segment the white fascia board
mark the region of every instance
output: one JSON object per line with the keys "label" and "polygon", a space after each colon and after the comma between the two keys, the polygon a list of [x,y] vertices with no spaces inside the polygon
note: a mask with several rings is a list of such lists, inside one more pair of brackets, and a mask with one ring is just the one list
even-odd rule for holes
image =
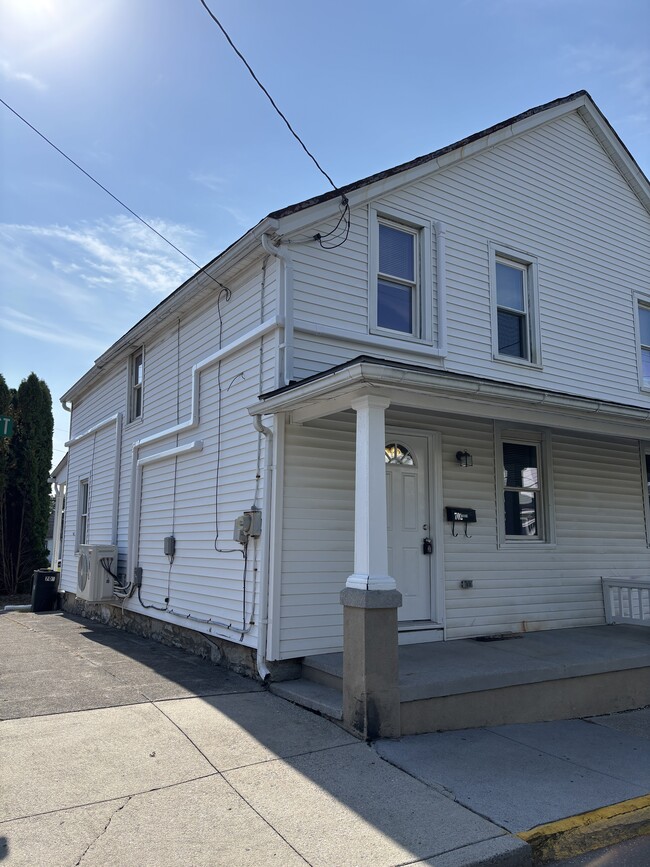
{"label": "white fascia board", "polygon": [[[467,144],[459,147],[416,166],[378,180],[346,193],[351,208],[358,207],[397,191],[434,173],[485,151],[580,109],[587,104],[587,97],[580,96],[571,101],[532,115]],[[304,209],[280,218],[277,233],[282,236],[289,235],[297,231],[303,232],[332,217],[338,215],[340,207],[340,197],[334,197],[324,202]],[[608,126],[601,115],[603,126]]]}
{"label": "white fascia board", "polygon": [[104,353],[95,361],[94,366],[71,387],[59,400],[63,403],[77,399],[94,383],[99,376],[111,368],[143,342],[144,337],[149,335],[164,321],[189,302],[198,303],[215,285],[211,277],[224,283],[227,274],[259,245],[261,250],[260,239],[262,234],[275,232],[278,227],[278,220],[265,218],[201,271],[197,272],[120,338]]}
{"label": "white fascia board", "polygon": [[300,423],[337,412],[349,407],[353,399],[366,389],[389,399],[393,405],[411,406],[441,412],[463,414],[531,423],[544,427],[556,427],[626,438],[647,438],[650,409],[621,406],[604,401],[558,394],[542,390],[532,390],[504,383],[485,381],[434,372],[418,371],[364,362],[359,363],[258,402],[248,410],[251,415],[281,412],[295,413],[296,420]]}

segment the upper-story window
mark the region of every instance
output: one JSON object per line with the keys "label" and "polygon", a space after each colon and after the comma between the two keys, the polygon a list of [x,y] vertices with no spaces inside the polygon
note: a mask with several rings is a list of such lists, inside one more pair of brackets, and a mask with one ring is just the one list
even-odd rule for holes
{"label": "upper-story window", "polygon": [[144,365],[144,350],[141,348],[131,355],[129,362],[129,384],[128,407],[128,420],[131,422],[142,417],[143,405],[143,387]]}
{"label": "upper-story window", "polygon": [[379,240],[379,261],[377,281],[377,327],[413,335],[418,332],[418,296],[419,292],[418,277],[418,232],[380,221],[378,226]]}
{"label": "upper-story window", "polygon": [[493,350],[495,358],[500,360],[539,365],[541,361],[538,308],[537,301],[537,267],[535,258],[510,252],[491,244],[491,254],[493,326]]}
{"label": "upper-story window", "polygon": [[640,348],[640,383],[642,388],[650,389],[650,304],[646,304],[638,302],[638,328]]}
{"label": "upper-story window", "polygon": [[388,337],[430,342],[432,330],[431,250],[431,226],[422,221],[416,222],[397,215],[394,211],[387,213],[370,208],[370,329],[372,333],[384,335]]}

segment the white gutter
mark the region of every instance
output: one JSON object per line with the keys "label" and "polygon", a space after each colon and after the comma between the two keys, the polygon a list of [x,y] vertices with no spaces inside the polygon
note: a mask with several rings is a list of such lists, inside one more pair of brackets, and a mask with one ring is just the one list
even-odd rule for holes
{"label": "white gutter", "polygon": [[281,302],[282,306],[281,313],[284,324],[284,338],[281,347],[283,351],[283,384],[288,385],[294,378],[293,366],[294,354],[294,313],[293,309],[294,279],[293,262],[287,249],[273,243],[268,234],[262,234],[260,239],[263,249],[280,260],[281,264]]}
{"label": "white gutter", "polygon": [[252,416],[261,413],[289,412],[304,406],[313,400],[333,398],[355,388],[366,386],[382,387],[386,389],[397,388],[406,393],[411,392],[421,396],[443,396],[480,399],[484,401],[504,400],[517,405],[542,406],[547,410],[566,411],[572,414],[597,415],[618,421],[627,420],[638,423],[650,421],[650,411],[646,408],[621,406],[605,401],[544,391],[525,389],[504,383],[479,381],[447,373],[426,372],[364,361],[271,396],[250,407],[248,411]]}
{"label": "white gutter", "polygon": [[112,510],[111,521],[111,543],[116,546],[117,542],[118,512],[120,477],[120,463],[122,447],[122,427],[123,417],[122,413],[118,412],[93,426],[65,443],[65,447],[70,448],[85,439],[96,434],[110,425],[115,424],[115,443]]}
{"label": "white gutter", "polygon": [[200,420],[200,377],[203,372],[216,365],[223,359],[278,327],[279,322],[278,317],[273,317],[250,330],[221,349],[194,365],[192,369],[191,409],[189,418],[185,421],[142,438],[133,443],[131,463],[131,489],[128,528],[129,551],[127,561],[127,578],[132,582],[137,559],[139,540],[139,519],[135,522],[135,515],[140,513],[139,495],[136,489],[137,483],[138,467],[143,459],[138,458],[139,449],[174,435],[184,434],[198,427]]}
{"label": "white gutter", "polygon": [[272,489],[274,483],[273,462],[273,432],[261,422],[261,415],[256,415],[253,419],[254,429],[265,436],[265,473],[264,484],[263,517],[266,527],[262,541],[262,572],[260,586],[260,619],[258,632],[257,653],[257,669],[262,681],[266,681],[271,673],[266,663],[266,650],[268,631],[268,610],[270,567],[270,541],[272,524],[271,517]]}

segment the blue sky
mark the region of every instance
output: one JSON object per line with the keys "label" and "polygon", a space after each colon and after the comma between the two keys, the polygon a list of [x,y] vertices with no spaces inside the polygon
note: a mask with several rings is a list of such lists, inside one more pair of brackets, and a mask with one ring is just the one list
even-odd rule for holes
{"label": "blue sky", "polygon": [[[315,3],[309,0],[210,0],[210,5],[297,130],[338,186],[443,146],[526,109],[582,88],[588,89],[647,175],[650,169],[650,5],[644,0],[420,0]],[[0,11],[0,96],[94,176],[202,265],[273,209],[327,190],[328,185],[290,135],[197,0],[1,0]],[[55,463],[63,456],[69,421],[57,398],[90,367],[97,356],[194,270],[0,105],[0,368],[12,387],[33,370],[49,383],[55,402]]]}

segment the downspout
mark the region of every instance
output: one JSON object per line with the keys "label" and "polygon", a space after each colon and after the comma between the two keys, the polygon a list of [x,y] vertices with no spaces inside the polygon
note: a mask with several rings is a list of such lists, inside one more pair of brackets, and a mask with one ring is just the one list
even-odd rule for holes
{"label": "downspout", "polygon": [[262,423],[260,413],[253,417],[254,429],[265,436],[265,471],[263,509],[263,514],[267,529],[263,536],[262,543],[262,572],[260,586],[260,621],[258,635],[257,658],[257,671],[263,682],[267,681],[271,673],[266,663],[266,650],[268,631],[268,618],[269,596],[271,517],[271,501],[273,481],[273,468],[272,464],[273,450],[273,432]]}
{"label": "downspout", "polygon": [[294,322],[293,299],[294,276],[292,259],[287,249],[273,243],[269,235],[265,233],[260,236],[263,250],[279,259],[281,263],[281,285],[284,329],[283,327],[283,343],[281,347],[283,351],[283,381],[280,385],[288,385],[294,378],[293,369],[294,347]]}

